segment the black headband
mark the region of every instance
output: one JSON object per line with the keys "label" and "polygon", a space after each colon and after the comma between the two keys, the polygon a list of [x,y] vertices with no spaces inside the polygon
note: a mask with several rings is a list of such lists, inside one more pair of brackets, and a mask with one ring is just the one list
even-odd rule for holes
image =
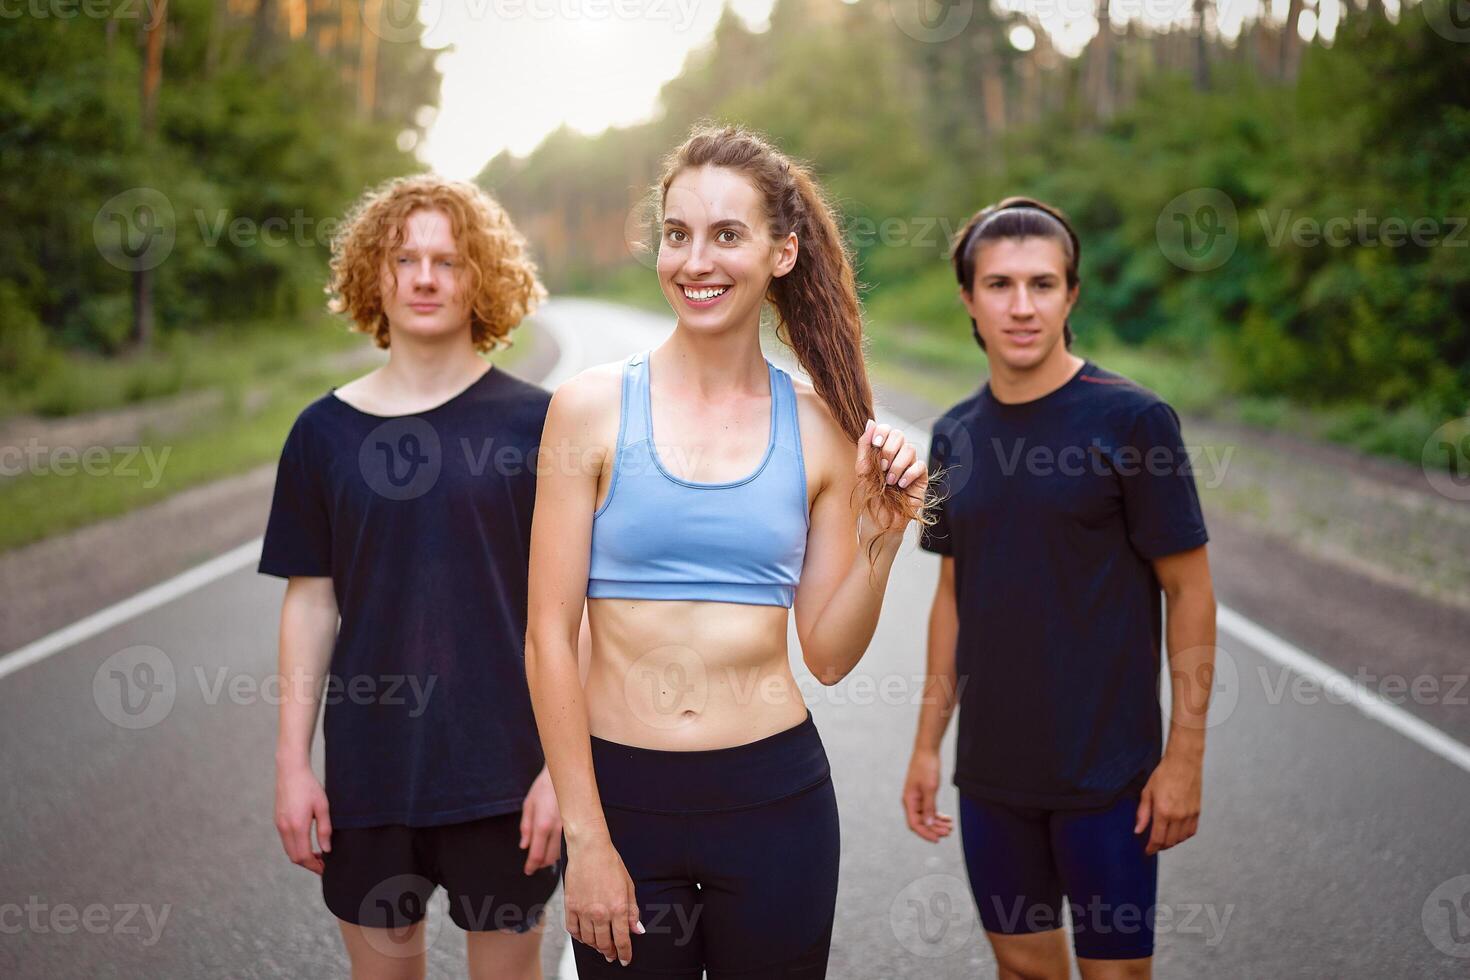
{"label": "black headband", "polygon": [[1075,234],[1056,214],[1034,203],[1019,202],[997,208],[972,226],[964,241],[958,254],[962,262],[968,262],[970,249],[979,232],[994,219],[1005,213],[1026,210],[1035,211],[1050,219],[1065,233],[1073,248],[1073,264],[1080,264],[1080,243]]}

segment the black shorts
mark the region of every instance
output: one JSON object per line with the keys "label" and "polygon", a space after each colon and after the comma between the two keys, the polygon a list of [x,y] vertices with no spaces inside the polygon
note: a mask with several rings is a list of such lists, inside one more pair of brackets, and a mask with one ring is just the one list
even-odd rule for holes
{"label": "black shorts", "polygon": [[539,923],[559,881],[563,859],[528,876],[523,872],[527,851],[520,847],[520,811],[461,823],[432,827],[387,826],[333,829],[330,852],[324,853],[323,893],[327,907],[336,917],[354,925],[378,928],[401,927],[423,920],[431,892],[440,884],[447,890],[452,921],[467,931],[527,932]]}
{"label": "black shorts", "polygon": [[803,723],[755,742],[712,750],[666,751],[624,745],[593,737],[591,741],[595,774],[611,838],[634,883],[644,934],[631,936],[632,964],[625,968],[578,941],[572,945],[580,978],[683,980],[819,979],[825,976],[834,921],[840,850],[840,828],[827,756],[810,714]]}

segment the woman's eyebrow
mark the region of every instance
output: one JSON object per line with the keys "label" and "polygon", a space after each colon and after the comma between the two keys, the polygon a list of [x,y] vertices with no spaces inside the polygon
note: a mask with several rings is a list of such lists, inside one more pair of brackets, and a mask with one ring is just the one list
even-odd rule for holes
{"label": "woman's eyebrow", "polygon": [[[713,222],[709,227],[716,230],[728,227],[736,228],[747,232],[751,230],[743,221],[733,218],[727,218]],[[664,220],[664,225],[688,229],[689,225],[680,219],[667,216]]]}

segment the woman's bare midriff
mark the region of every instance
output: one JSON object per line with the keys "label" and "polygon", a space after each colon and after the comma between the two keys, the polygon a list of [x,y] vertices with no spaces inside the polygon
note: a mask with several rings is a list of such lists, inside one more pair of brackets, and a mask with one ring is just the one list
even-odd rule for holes
{"label": "woman's bare midriff", "polygon": [[787,641],[789,611],[786,607],[704,601],[596,598],[587,600],[592,644],[586,698],[590,734],[609,741],[660,750],[702,750],[746,744],[801,724],[808,712],[788,662]]}

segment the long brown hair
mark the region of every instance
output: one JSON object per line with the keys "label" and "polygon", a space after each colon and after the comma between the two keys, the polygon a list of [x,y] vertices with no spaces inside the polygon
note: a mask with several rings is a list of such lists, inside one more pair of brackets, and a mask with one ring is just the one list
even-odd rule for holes
{"label": "long brown hair", "polygon": [[[773,241],[780,241],[794,231],[799,245],[795,266],[785,276],[772,278],[766,297],[777,313],[777,338],[791,350],[835,420],[854,443],[862,436],[868,419],[874,417],[872,394],[865,363],[861,311],[851,259],[832,208],[807,165],[787,157],[763,136],[737,126],[700,126],[667,158],[658,190],[662,204],[675,177],[685,169],[707,166],[729,169],[746,177],[760,194]],[[858,486],[864,512],[871,512],[880,502],[890,509],[927,524],[934,520],[910,499],[906,490],[886,483],[886,475],[878,462],[880,450],[873,450],[867,479]]]}

